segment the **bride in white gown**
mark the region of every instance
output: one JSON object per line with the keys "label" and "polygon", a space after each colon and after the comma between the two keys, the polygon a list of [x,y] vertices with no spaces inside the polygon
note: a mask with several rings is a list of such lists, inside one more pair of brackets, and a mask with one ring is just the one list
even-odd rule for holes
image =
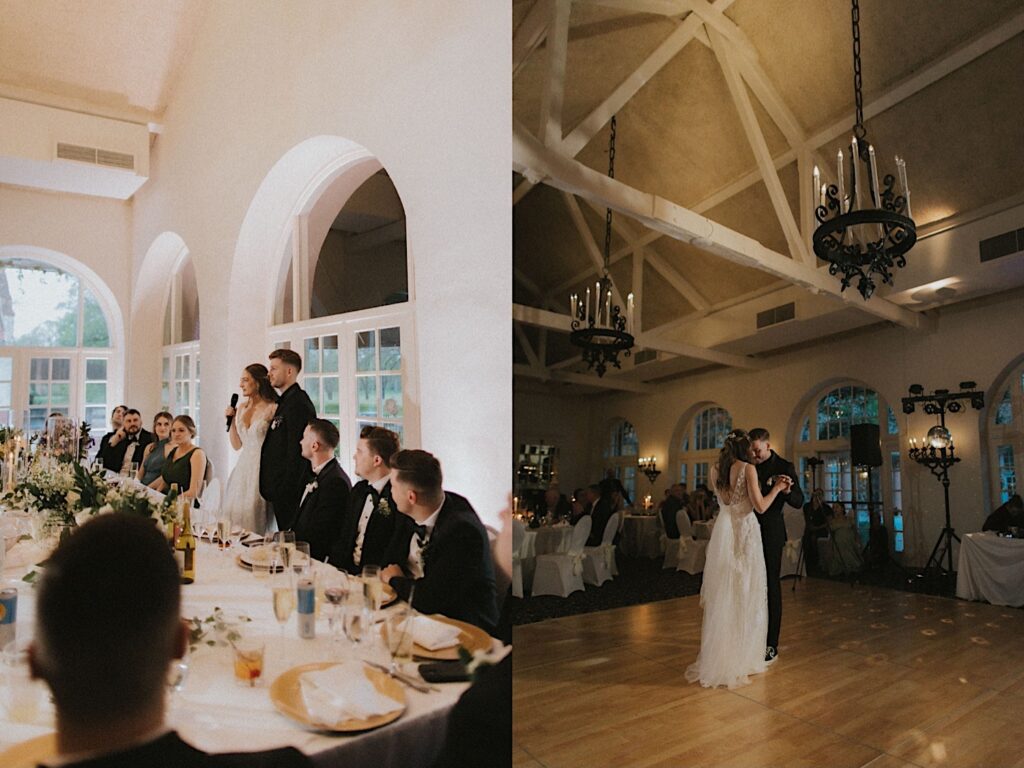
{"label": "bride in white gown", "polygon": [[255,362],[244,369],[239,383],[244,399],[237,409],[228,407],[225,412],[225,416],[234,416],[229,431],[230,442],[234,450],[241,451],[238,461],[227,482],[222,503],[222,513],[231,520],[232,526],[263,534],[267,527],[266,503],[259,491],[260,462],[262,445],[277,407],[275,394],[267,377],[267,367]]}
{"label": "bride in white gown", "polygon": [[767,496],[761,494],[754,465],[750,463],[750,442],[744,430],[735,430],[727,436],[716,464],[711,471],[710,479],[721,506],[708,546],[700,601],[704,611],[701,635],[701,648],[696,662],[688,667],[685,674],[689,682],[699,681],[703,687],[725,686],[733,688],[750,683],[748,676],[766,670],[765,641],[767,630],[767,580],[759,525],[754,512],[761,514],[769,508],[776,495],[787,490],[790,478],[776,482]]}

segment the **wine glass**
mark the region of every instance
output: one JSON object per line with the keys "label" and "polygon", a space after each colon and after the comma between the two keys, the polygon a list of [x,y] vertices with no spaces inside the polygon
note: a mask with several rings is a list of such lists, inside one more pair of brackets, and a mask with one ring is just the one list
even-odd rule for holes
{"label": "wine glass", "polygon": [[354,587],[349,589],[345,599],[344,626],[345,634],[349,641],[356,644],[360,642],[369,624],[369,615],[366,598],[363,590]]}
{"label": "wine glass", "polygon": [[285,563],[290,566],[293,578],[296,583],[303,579],[313,579],[313,562],[310,553],[310,544],[307,542],[292,542],[289,549],[290,551]]}
{"label": "wine glass", "polygon": [[329,634],[333,641],[337,641],[339,636],[338,626],[343,624],[345,604],[349,591],[349,576],[345,571],[333,569],[333,573],[328,570],[324,575],[325,586],[324,591],[324,598],[331,607],[331,611],[328,617],[329,629]]}
{"label": "wine glass", "polygon": [[291,553],[295,547],[296,537],[294,531],[280,531],[275,535],[275,540],[279,546],[283,551],[283,564],[285,568],[289,567]]}
{"label": "wine glass", "polygon": [[224,552],[232,543],[232,527],[230,519],[226,518],[221,518],[217,520],[217,529],[218,545],[221,552]]}
{"label": "wine glass", "polygon": [[413,630],[415,611],[410,605],[403,603],[394,608],[386,623],[386,633],[388,645],[392,660],[391,667],[393,671],[400,669],[403,664],[412,660]]}

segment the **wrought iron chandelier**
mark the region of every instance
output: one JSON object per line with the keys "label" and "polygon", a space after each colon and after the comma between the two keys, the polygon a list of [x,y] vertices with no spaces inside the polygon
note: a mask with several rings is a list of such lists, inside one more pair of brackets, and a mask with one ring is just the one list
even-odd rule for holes
{"label": "wrought iron chandelier", "polygon": [[[583,299],[576,293],[570,294],[571,342],[582,349],[582,357],[589,369],[594,369],[599,377],[603,377],[609,365],[620,368],[619,353],[629,356],[634,345],[633,326],[633,292],[628,295],[625,316],[619,306],[613,303],[613,285],[609,270],[612,232],[612,209],[606,208],[603,276],[595,283],[593,297],[588,286]],[[608,178],[614,178],[615,143],[616,139],[616,118],[613,114],[610,125]]]}
{"label": "wrought iron chandelier", "polygon": [[815,193],[818,197],[815,215],[819,225],[813,234],[813,250],[818,257],[828,262],[830,275],[841,275],[841,291],[845,289],[857,278],[857,289],[865,300],[874,293],[877,278],[886,284],[892,284],[892,270],[906,266],[906,254],[916,241],[916,225],[912,218],[905,162],[898,155],[895,159],[898,179],[887,173],[880,194],[875,149],[867,139],[864,125],[860,49],[859,10],[858,0],[852,0],[853,59],[856,118],[849,150],[851,174],[849,190],[845,183],[843,150],[837,153],[837,184],[821,184],[819,168],[814,166],[813,177]]}

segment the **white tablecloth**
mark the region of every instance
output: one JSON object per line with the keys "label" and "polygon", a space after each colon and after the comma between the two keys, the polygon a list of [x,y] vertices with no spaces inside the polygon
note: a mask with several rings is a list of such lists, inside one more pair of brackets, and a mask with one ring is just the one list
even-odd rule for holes
{"label": "white tablecloth", "polygon": [[[353,657],[356,653],[382,661],[387,653],[379,642],[373,655],[344,641],[333,643],[328,639],[326,611],[317,623],[317,639],[298,639],[294,612],[286,625],[284,639],[273,615],[270,582],[258,579],[235,564],[233,555],[219,552],[212,544],[200,543],[197,553],[197,581],[183,587],[183,616],[206,618],[218,607],[245,613],[254,620],[245,628],[266,638],[264,682],[254,689],[235,684],[229,649],[204,647],[189,655],[190,670],[183,690],[169,700],[168,721],[187,741],[206,751],[252,751],[290,744],[311,755],[318,766],[430,766],[444,741],[448,711],[467,684],[442,684],[440,692],[425,694],[406,688],[407,709],[400,719],[375,731],[352,735],[326,735],[306,729],[278,712],[268,696],[269,683],[287,669],[305,663]],[[18,742],[54,730],[52,709],[47,706],[32,724],[12,723],[0,706],[0,752]],[[17,639],[31,638],[34,621],[34,589],[19,581]],[[5,587],[21,577],[24,569],[5,569]]]}
{"label": "white tablecloth", "polygon": [[527,591],[531,590],[533,577],[535,571],[537,555],[561,553],[567,551],[570,544],[573,527],[565,522],[555,525],[526,530],[521,555],[524,583],[524,587]]}
{"label": "white tablecloth", "polygon": [[983,600],[996,605],[1019,607],[1024,605],[1024,540],[1001,537],[991,532],[967,534],[962,538],[959,554],[956,596],[970,600]]}
{"label": "white tablecloth", "polygon": [[658,515],[625,515],[622,537],[619,547],[624,555],[634,558],[638,557],[653,558],[660,557],[664,555],[661,539],[661,522]]}

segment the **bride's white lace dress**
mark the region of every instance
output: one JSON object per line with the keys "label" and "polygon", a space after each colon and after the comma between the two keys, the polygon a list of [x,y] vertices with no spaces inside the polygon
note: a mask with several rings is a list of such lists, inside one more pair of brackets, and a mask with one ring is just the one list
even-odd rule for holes
{"label": "bride's white lace dress", "polygon": [[760,528],[747,493],[745,473],[742,467],[737,480],[727,497],[716,487],[720,509],[708,546],[700,601],[704,610],[701,637],[701,648],[696,662],[688,667],[685,674],[690,682],[698,681],[705,687],[724,686],[735,688],[750,682],[748,675],[765,671],[765,642],[767,631],[767,597],[766,572],[762,549]]}
{"label": "bride's white lace dress", "polygon": [[242,405],[236,412],[235,424],[242,446],[238,461],[229,478],[225,488],[222,503],[222,513],[231,520],[233,526],[263,534],[267,526],[266,502],[259,493],[259,478],[262,445],[268,430],[269,422],[261,412],[254,413],[250,426],[245,426],[249,406]]}

